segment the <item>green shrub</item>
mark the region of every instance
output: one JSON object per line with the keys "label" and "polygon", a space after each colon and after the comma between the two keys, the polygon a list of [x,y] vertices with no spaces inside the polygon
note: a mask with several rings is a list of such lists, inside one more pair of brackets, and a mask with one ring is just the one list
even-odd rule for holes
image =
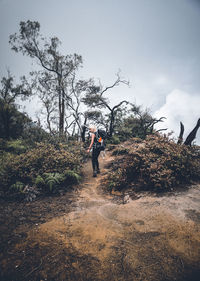
{"label": "green shrub", "polygon": [[10,188],[11,190],[15,192],[19,192],[22,193],[24,188],[24,184],[22,182],[18,181],[16,183],[11,185]]}
{"label": "green shrub", "polygon": [[8,152],[10,152],[16,154],[20,154],[26,152],[26,150],[29,148],[25,145],[24,141],[23,141],[19,139],[16,140],[8,141],[6,144],[5,150]]}
{"label": "green shrub", "polygon": [[108,185],[109,189],[122,189],[134,183],[136,183],[143,187],[155,188],[161,190],[171,188],[182,183],[189,182],[196,179],[196,180],[200,178],[200,152],[199,147],[188,147],[184,145],[177,145],[166,137],[163,137],[159,135],[151,135],[144,141],[137,146],[134,143],[129,145],[129,147],[126,151],[122,150],[123,153],[119,153],[120,151],[118,147],[116,154],[123,154],[123,157],[119,158],[113,163],[114,165],[113,170],[108,177]]}
{"label": "green shrub", "polygon": [[76,184],[80,182],[81,178],[81,176],[75,172],[71,170],[66,170],[64,173],[65,176],[67,181],[73,184]]}
{"label": "green shrub", "polygon": [[39,175],[38,175],[35,180],[35,185],[39,188],[43,188],[45,186],[45,182],[43,178]]}
{"label": "green shrub", "polygon": [[115,144],[116,145],[120,144],[120,140],[118,136],[117,135],[113,135],[109,140],[110,145],[111,144]]}
{"label": "green shrub", "polygon": [[[36,147],[26,152],[19,155],[11,155],[5,160],[4,165],[3,171],[0,175],[0,180],[4,189],[6,189],[17,181],[19,181],[23,183],[32,185],[34,183],[39,185],[43,185],[42,179],[46,180],[45,174],[54,173],[55,184],[59,177],[60,182],[62,177],[57,174],[63,174],[67,170],[71,170],[78,174],[80,173],[81,162],[82,160],[82,156],[79,148],[75,147],[69,149],[69,147],[61,144],[58,144],[56,148],[54,145],[49,144],[39,143]],[[49,186],[50,189],[53,188],[53,182],[51,185],[49,180],[48,183],[44,182]]]}
{"label": "green shrub", "polygon": [[45,185],[48,189],[51,192],[56,189],[61,185],[62,185],[63,182],[64,184],[65,179],[66,179],[64,175],[59,173],[44,173],[44,177]]}
{"label": "green shrub", "polygon": [[4,139],[0,138],[0,151],[3,150],[5,150],[6,145],[6,141]]}
{"label": "green shrub", "polygon": [[67,188],[71,185],[73,184],[77,184],[80,181],[81,177],[75,172],[71,170],[67,170],[63,172],[65,173],[59,174],[61,173],[44,173],[42,176],[38,175],[35,180],[35,184],[37,187],[50,192],[54,191],[61,187],[63,187]]}

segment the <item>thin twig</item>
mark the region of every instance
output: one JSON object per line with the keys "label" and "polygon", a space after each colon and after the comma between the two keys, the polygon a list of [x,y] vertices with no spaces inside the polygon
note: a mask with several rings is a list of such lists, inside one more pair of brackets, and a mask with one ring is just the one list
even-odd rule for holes
{"label": "thin twig", "polygon": [[145,266],[140,266],[143,268],[145,268],[153,266],[159,263],[160,262],[156,262],[156,263]]}
{"label": "thin twig", "polygon": [[36,267],[30,272],[26,275],[24,276],[27,277],[30,275],[41,266],[43,261],[42,262],[42,258],[39,265],[39,266]]}
{"label": "thin twig", "polygon": [[117,239],[123,242],[129,243],[130,245],[135,246],[134,244],[129,241],[122,239],[119,238]]}

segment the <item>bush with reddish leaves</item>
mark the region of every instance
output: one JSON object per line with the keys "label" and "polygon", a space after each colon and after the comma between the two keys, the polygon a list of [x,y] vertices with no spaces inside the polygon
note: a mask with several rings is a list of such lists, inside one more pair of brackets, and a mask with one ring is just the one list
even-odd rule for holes
{"label": "bush with reddish leaves", "polygon": [[200,147],[196,146],[190,147],[183,145],[179,145],[175,143],[167,137],[164,137],[160,135],[149,135],[146,139],[138,144],[134,140],[126,145],[126,143],[121,147],[115,149],[114,154],[119,155],[114,163],[112,172],[108,175],[108,185],[109,189],[121,189],[136,184],[142,187],[146,187],[151,189],[164,190],[174,187],[183,183],[188,183],[194,180],[198,180],[200,177]]}

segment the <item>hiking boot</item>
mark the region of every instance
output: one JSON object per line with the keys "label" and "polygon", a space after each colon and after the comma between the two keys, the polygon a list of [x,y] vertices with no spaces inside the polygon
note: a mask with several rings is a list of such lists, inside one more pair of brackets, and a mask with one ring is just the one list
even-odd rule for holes
{"label": "hiking boot", "polygon": [[100,174],[100,169],[97,169],[97,174]]}
{"label": "hiking boot", "polygon": [[97,177],[97,172],[95,171],[93,171],[93,177]]}

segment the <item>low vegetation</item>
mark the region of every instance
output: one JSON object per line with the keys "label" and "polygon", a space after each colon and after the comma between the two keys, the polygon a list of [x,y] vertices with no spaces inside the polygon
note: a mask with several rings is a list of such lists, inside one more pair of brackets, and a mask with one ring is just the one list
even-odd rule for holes
{"label": "low vegetation", "polygon": [[156,135],[148,135],[145,141],[137,138],[133,138],[121,145],[117,146],[113,152],[117,157],[113,164],[112,172],[108,175],[107,182],[107,186],[109,190],[121,190],[128,187],[137,188],[139,187],[161,191],[168,190],[183,183],[188,183],[192,181],[200,179],[200,148],[196,146],[190,147],[183,145],[178,145],[168,138],[158,134]]}
{"label": "low vegetation", "polygon": [[[85,156],[84,150],[79,143],[74,142],[66,145],[60,143],[55,145],[43,143],[37,143],[34,148],[32,148],[24,153],[16,154],[16,150],[12,151],[12,153],[3,151],[1,155],[2,166],[0,172],[1,191],[4,195],[17,194],[23,197],[29,197],[30,193],[32,193],[34,199],[38,193],[39,194],[43,193],[56,192],[61,189],[66,190],[74,184],[78,183],[81,178],[81,165]],[[11,146],[14,147],[20,142],[16,140],[16,143]]]}

